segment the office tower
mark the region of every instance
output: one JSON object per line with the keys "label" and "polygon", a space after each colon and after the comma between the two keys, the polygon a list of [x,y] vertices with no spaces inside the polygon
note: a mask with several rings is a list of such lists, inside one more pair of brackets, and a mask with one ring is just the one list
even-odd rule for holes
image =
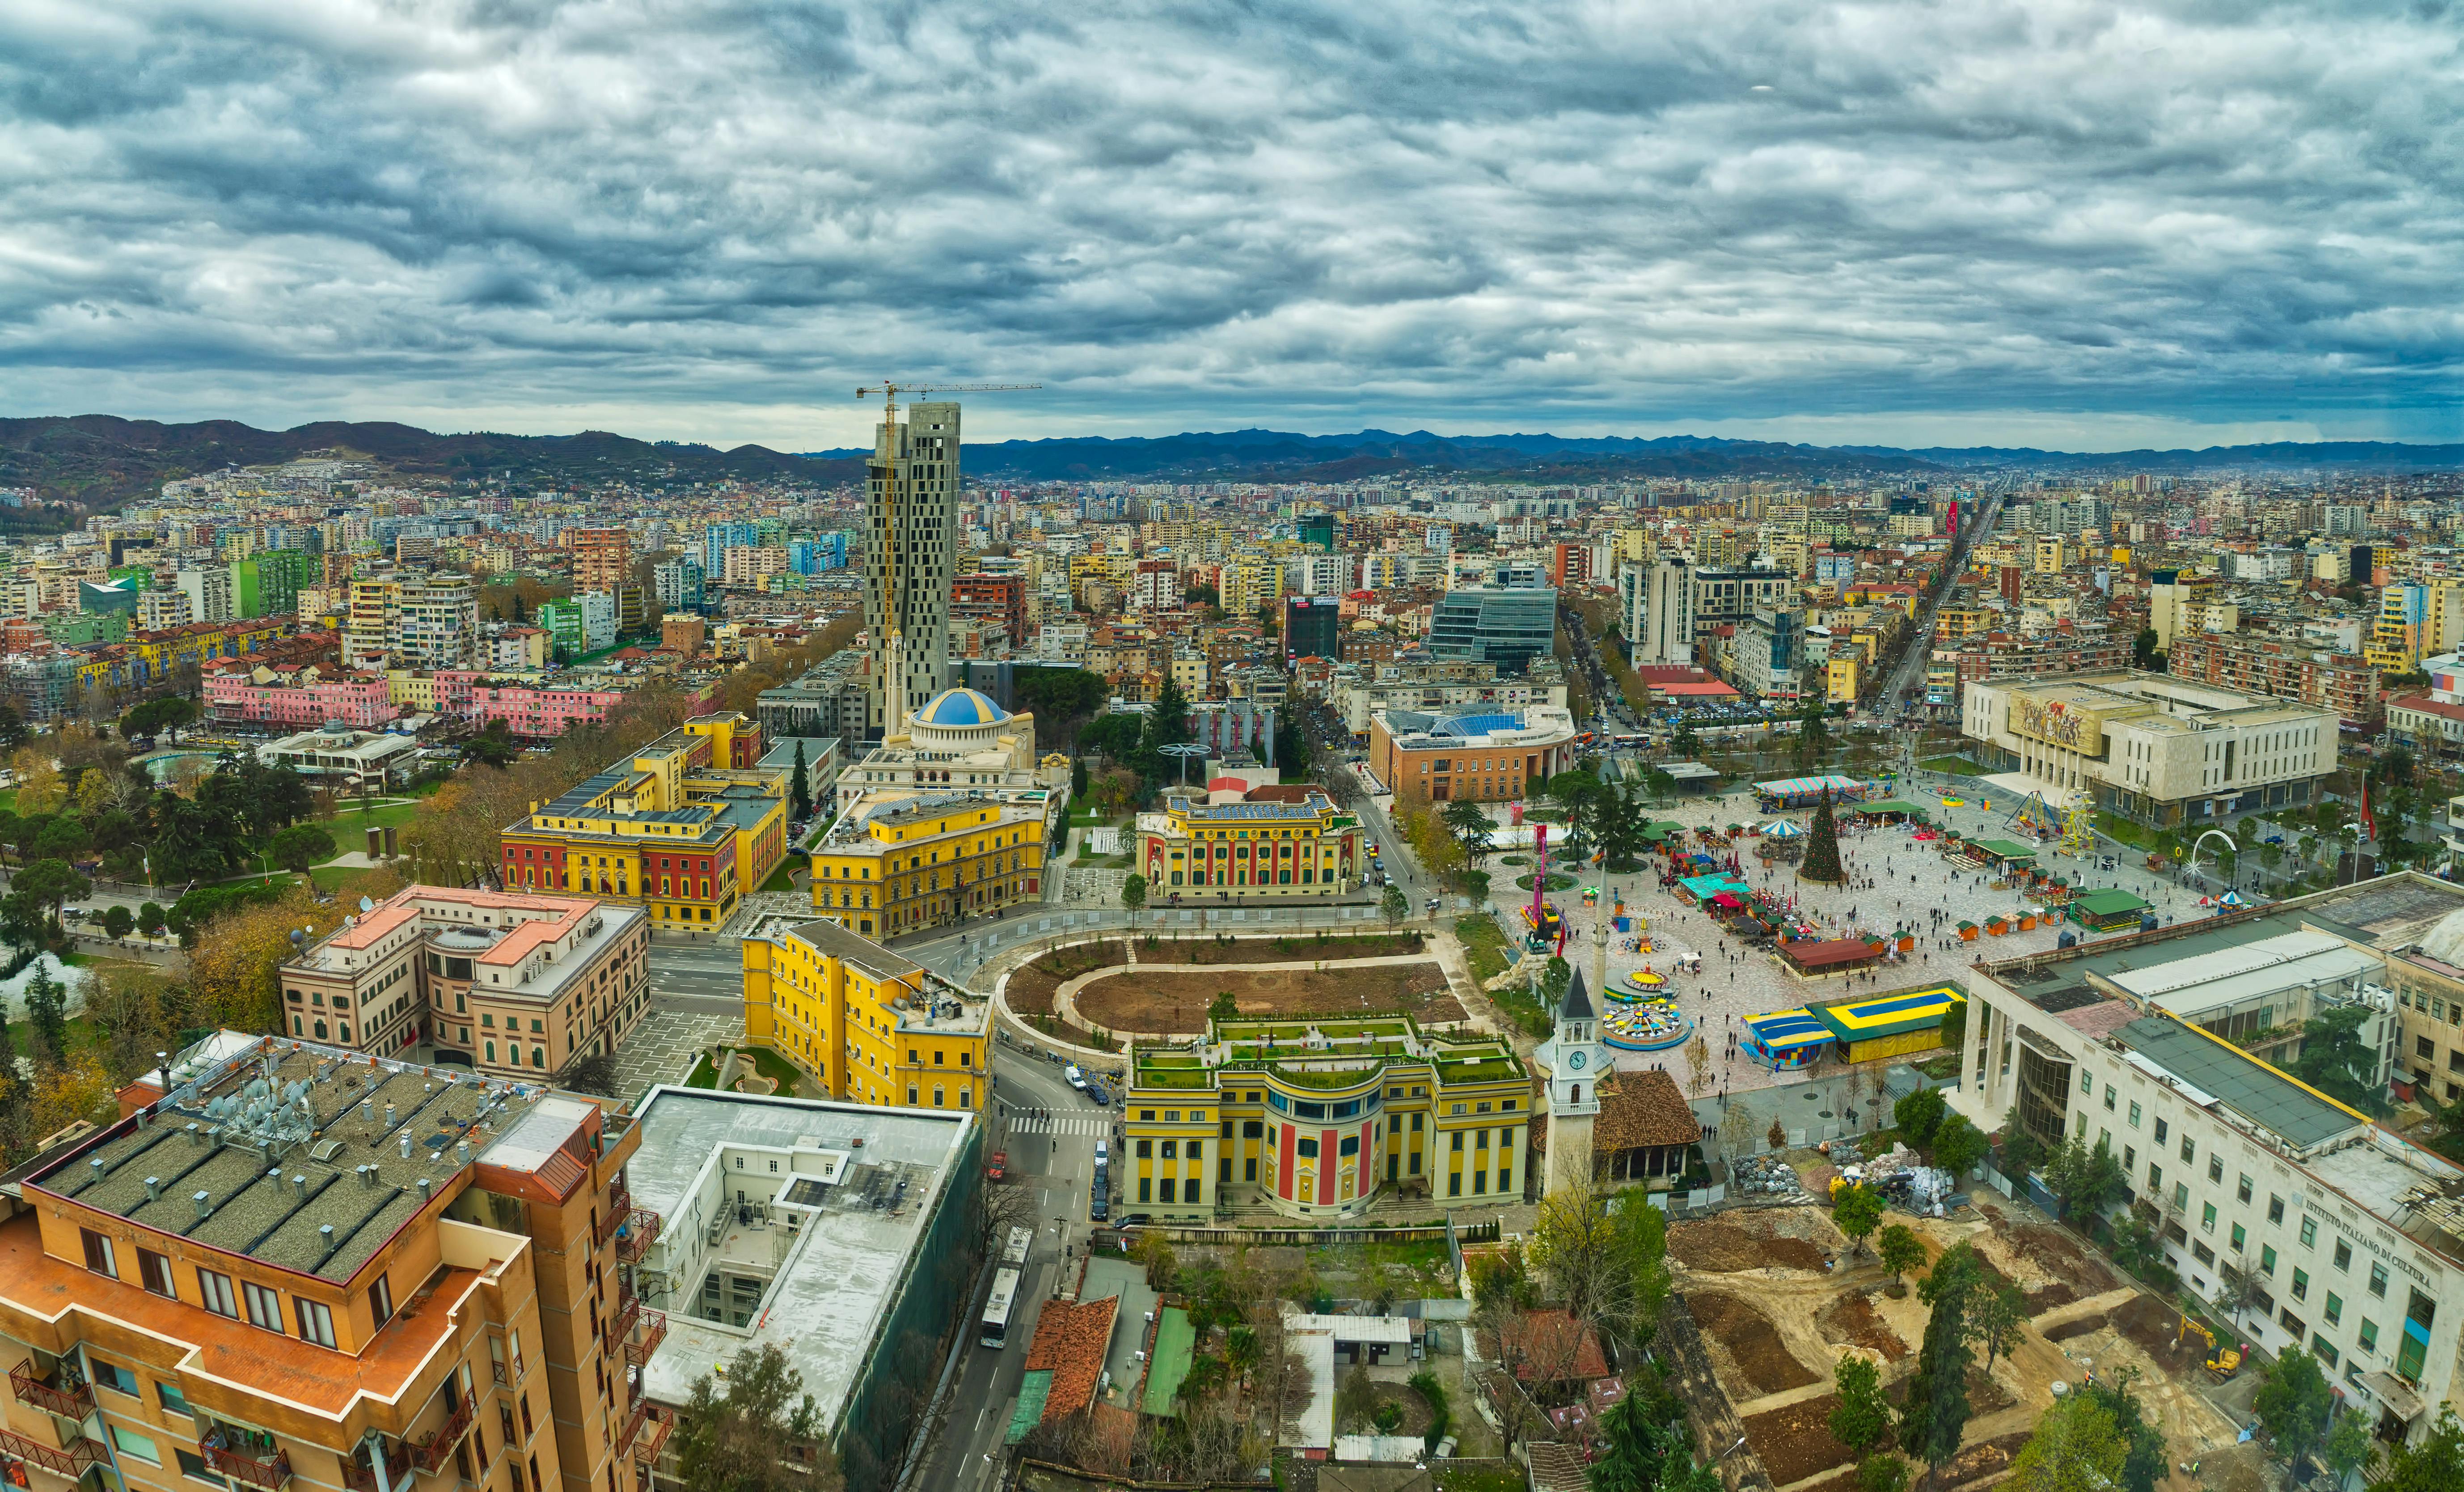
{"label": "office tower", "polygon": [[175,573],[175,589],[187,596],[190,621],[225,621],[234,616],[234,600],[230,568],[220,566],[210,568],[183,568]]}
{"label": "office tower", "polygon": [[631,556],[627,532],[622,527],[580,528],[571,531],[574,589],[577,592],[596,590],[612,591],[628,577]]}
{"label": "office tower", "polygon": [[867,620],[886,737],[903,734],[906,720],[946,688],[949,603],[956,554],[956,524],[960,456],[959,406],[955,402],[912,403],[902,423],[893,403],[876,431],[876,451],[868,467]]}
{"label": "office tower", "polygon": [[1437,658],[1485,661],[1497,665],[1502,673],[1520,674],[1533,657],[1551,654],[1555,626],[1556,590],[1545,588],[1483,588],[1455,589],[1441,598],[1434,612],[1430,632],[1430,654]]}

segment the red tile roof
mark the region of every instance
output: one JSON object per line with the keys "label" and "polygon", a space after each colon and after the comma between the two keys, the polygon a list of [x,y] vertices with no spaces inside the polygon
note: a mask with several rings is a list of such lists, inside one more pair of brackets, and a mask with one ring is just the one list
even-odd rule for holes
{"label": "red tile roof", "polygon": [[1589,1328],[1562,1309],[1534,1309],[1513,1319],[1507,1329],[1508,1341],[1500,1360],[1513,1360],[1517,1378],[1527,1382],[1558,1382],[1575,1379],[1587,1380],[1604,1376],[1608,1370],[1599,1344]]}
{"label": "red tile roof", "polygon": [[1094,1301],[1075,1303],[1054,1299],[1044,1303],[1024,1365],[1025,1370],[1050,1370],[1053,1375],[1042,1419],[1048,1423],[1089,1407],[1103,1370],[1119,1301],[1115,1296]]}

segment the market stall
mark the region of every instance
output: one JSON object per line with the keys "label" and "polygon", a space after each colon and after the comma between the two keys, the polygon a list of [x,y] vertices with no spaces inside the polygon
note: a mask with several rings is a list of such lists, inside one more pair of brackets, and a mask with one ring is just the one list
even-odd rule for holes
{"label": "market stall", "polygon": [[1811,1066],[1836,1038],[1831,1032],[1807,1010],[1801,1008],[1746,1017],[1747,1034],[1739,1045],[1747,1057],[1779,1071],[1790,1071]]}

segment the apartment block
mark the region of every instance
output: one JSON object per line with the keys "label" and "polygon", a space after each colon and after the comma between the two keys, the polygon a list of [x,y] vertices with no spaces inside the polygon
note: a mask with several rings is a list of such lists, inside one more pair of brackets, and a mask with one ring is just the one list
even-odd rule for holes
{"label": "apartment block", "polygon": [[2382,712],[2378,670],[2361,656],[2249,635],[2180,632],[2167,655],[2167,672],[2177,677],[2333,710],[2345,724],[2360,726],[2375,721]]}
{"label": "apartment block", "polygon": [[622,526],[570,529],[565,536],[572,549],[574,590],[611,590],[629,580],[631,557],[629,536]]}
{"label": "apartment block", "polygon": [[630,1262],[658,1221],[634,1210],[624,1174],[640,1129],[595,1100],[455,1069],[398,1063],[333,1044],[219,1032],[121,1094],[122,1119],[38,1156],[0,1199],[0,1323],[19,1364],[0,1442],[20,1483],[46,1485],[406,1488],[455,1484],[504,1492],[642,1492],[673,1414],[652,1414],[630,1370],[655,1350],[663,1319],[639,1307]]}

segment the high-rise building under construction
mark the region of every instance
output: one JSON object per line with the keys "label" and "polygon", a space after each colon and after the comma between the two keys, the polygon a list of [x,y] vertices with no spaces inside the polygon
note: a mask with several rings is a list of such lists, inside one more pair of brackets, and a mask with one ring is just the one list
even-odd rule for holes
{"label": "high-rise building under construction", "polygon": [[876,432],[876,450],[868,469],[867,616],[878,700],[875,715],[888,737],[904,733],[906,721],[948,686],[948,619],[956,549],[960,452],[959,405],[954,401],[911,403],[902,422],[893,403]]}

